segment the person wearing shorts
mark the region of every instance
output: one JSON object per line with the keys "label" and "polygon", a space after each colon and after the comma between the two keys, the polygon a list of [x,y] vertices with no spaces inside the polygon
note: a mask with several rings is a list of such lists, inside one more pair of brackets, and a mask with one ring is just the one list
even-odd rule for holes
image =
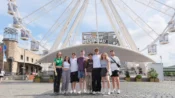
{"label": "person wearing shorts", "polygon": [[78,75],[80,87],[80,91],[77,93],[81,94],[82,90],[85,94],[86,91],[84,87],[85,87],[85,81],[84,80],[85,76],[85,72],[84,67],[86,58],[85,57],[85,52],[83,49],[80,54],[81,56],[77,59],[78,67]]}
{"label": "person wearing shorts", "polygon": [[120,64],[120,60],[116,55],[115,57],[115,53],[112,49],[110,52],[111,58],[110,56],[111,65],[111,69],[112,73],[111,78],[112,76],[113,91],[111,92],[113,92],[117,91],[118,95],[120,92],[120,85],[119,72],[120,69],[118,65],[116,64],[122,65]]}
{"label": "person wearing shorts", "polygon": [[[101,56],[101,61],[100,59],[101,67],[101,71],[102,83],[102,87],[104,91],[103,93],[105,94],[106,93],[106,89],[105,84],[107,84],[108,92],[107,93],[109,96],[110,92],[110,71],[111,73],[110,68],[110,61],[107,53],[103,53]],[[108,83],[105,83],[106,82]]]}
{"label": "person wearing shorts", "polygon": [[79,82],[78,75],[78,67],[76,55],[75,53],[72,53],[72,58],[70,58],[71,70],[71,76],[70,74],[71,78],[71,87],[72,91],[71,89],[70,93],[76,93],[76,83]]}
{"label": "person wearing shorts", "polygon": [[92,58],[93,54],[91,53],[89,53],[88,56],[89,60],[88,58],[85,64],[85,76],[86,84],[86,88],[89,93],[92,93],[92,76],[93,62]]}

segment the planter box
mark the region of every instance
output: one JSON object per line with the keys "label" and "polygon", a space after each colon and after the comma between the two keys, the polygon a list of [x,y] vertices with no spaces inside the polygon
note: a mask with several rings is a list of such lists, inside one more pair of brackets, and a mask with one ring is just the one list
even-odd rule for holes
{"label": "planter box", "polygon": [[157,78],[156,77],[155,82],[159,82],[159,79]]}
{"label": "planter box", "polygon": [[154,78],[150,78],[150,82],[155,82],[155,79]]}
{"label": "planter box", "polygon": [[29,80],[34,80],[34,75],[29,75]]}
{"label": "planter box", "polygon": [[49,79],[49,83],[53,83],[54,80],[53,79]]}
{"label": "planter box", "polygon": [[130,77],[125,77],[126,82],[127,81],[130,81],[131,80]]}
{"label": "planter box", "polygon": [[136,77],[136,82],[142,82],[142,79],[137,79]]}
{"label": "planter box", "polygon": [[37,78],[39,79],[34,79],[34,81],[32,82],[40,83],[41,79]]}

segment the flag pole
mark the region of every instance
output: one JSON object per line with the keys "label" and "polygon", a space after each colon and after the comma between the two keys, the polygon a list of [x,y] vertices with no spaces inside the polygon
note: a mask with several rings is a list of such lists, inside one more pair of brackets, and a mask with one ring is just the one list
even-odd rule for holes
{"label": "flag pole", "polygon": [[3,42],[1,46],[2,50],[2,70],[4,70],[4,44]]}

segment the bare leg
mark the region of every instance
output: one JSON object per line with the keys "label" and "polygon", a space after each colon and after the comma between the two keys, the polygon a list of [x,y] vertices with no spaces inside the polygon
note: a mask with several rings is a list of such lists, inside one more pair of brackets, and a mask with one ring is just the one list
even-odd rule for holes
{"label": "bare leg", "polygon": [[82,84],[83,80],[81,77],[79,83],[80,85],[80,91],[82,90],[83,82]]}
{"label": "bare leg", "polygon": [[115,77],[112,77],[112,81],[113,89],[116,89]]}
{"label": "bare leg", "polygon": [[83,90],[87,89],[86,88],[86,82],[84,77],[83,79]]}
{"label": "bare leg", "polygon": [[120,89],[120,81],[119,77],[116,77],[116,79],[117,89]]}
{"label": "bare leg", "polygon": [[74,89],[74,81],[73,83],[72,81],[71,86],[72,92]]}
{"label": "bare leg", "polygon": [[102,85],[103,91],[105,88],[105,80],[103,76],[102,78]]}
{"label": "bare leg", "polygon": [[110,81],[109,76],[106,76],[107,84],[109,90],[110,88]]}
{"label": "bare leg", "polygon": [[75,90],[76,86],[76,82],[73,82],[73,90]]}

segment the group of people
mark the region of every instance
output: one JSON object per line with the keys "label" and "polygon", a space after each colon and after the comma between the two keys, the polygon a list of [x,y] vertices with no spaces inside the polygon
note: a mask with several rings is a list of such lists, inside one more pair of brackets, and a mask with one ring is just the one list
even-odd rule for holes
{"label": "group of people", "polygon": [[[69,83],[71,82],[71,89],[70,93],[79,93],[77,94],[86,93],[91,93],[93,94],[102,93],[100,92],[110,94],[116,92],[119,94],[120,92],[119,71],[120,65],[120,61],[118,57],[114,55],[116,54],[115,53],[112,49],[110,52],[110,56],[106,53],[99,54],[99,49],[96,48],[94,51],[96,53],[89,53],[87,58],[86,56],[85,58],[85,52],[83,49],[80,53],[80,57],[77,58],[75,53],[72,53],[72,57],[64,56],[66,57],[62,58],[62,53],[60,52],[58,52],[57,56],[54,60],[55,77],[54,82],[54,93],[58,94],[62,93],[67,94],[68,92]],[[77,92],[76,89],[76,83],[79,83],[80,87],[80,88]],[[110,80],[112,80],[112,82],[113,90],[110,89]],[[62,86],[60,91],[60,89],[60,82],[62,82]],[[102,86],[101,84],[102,82]]]}

